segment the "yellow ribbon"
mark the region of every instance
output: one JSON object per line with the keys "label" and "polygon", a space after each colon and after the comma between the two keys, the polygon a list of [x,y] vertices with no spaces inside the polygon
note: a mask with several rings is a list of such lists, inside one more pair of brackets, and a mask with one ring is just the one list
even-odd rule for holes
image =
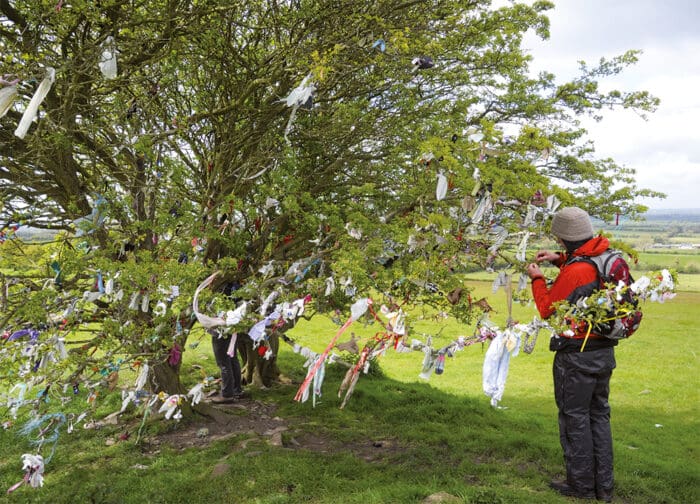
{"label": "yellow ribbon", "polygon": [[[600,322],[607,322],[615,320],[619,318],[623,318],[631,313],[631,310],[623,309],[619,309],[617,315],[617,316],[612,317],[600,320]],[[583,352],[587,341],[591,332],[592,328],[592,323],[589,321],[587,321],[588,329],[583,342],[580,352]]]}
{"label": "yellow ribbon", "polygon": [[592,325],[589,321],[588,324],[588,329],[586,335],[585,335],[583,343],[581,347],[580,352],[583,352],[588,339],[592,329]]}

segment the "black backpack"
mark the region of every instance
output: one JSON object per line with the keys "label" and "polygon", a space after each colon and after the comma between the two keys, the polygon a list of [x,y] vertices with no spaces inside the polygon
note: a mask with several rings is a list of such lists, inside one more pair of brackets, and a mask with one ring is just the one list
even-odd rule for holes
{"label": "black backpack", "polygon": [[627,338],[637,330],[641,322],[642,313],[638,308],[639,301],[635,293],[629,287],[634,281],[630,273],[629,267],[619,251],[608,250],[597,256],[575,256],[569,259],[566,263],[586,262],[594,266],[598,274],[598,279],[576,289],[567,297],[567,301],[573,304],[590,295],[597,290],[614,290],[621,280],[627,287],[621,294],[622,300],[616,303],[616,307],[609,310],[609,315],[605,321],[593,323],[592,332],[610,339],[617,340]]}

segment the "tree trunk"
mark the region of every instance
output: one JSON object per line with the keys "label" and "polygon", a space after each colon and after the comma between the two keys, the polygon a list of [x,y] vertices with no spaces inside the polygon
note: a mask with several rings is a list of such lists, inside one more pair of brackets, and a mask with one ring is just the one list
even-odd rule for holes
{"label": "tree trunk", "polygon": [[279,350],[279,334],[275,332],[270,335],[269,340],[265,343],[265,347],[269,348],[272,352],[272,357],[265,359],[260,355],[259,350],[262,347],[253,348],[253,343],[251,339],[247,337],[243,337],[239,342],[238,347],[242,361],[242,378],[244,382],[261,388],[271,386],[279,377],[280,371],[277,365],[277,354]]}
{"label": "tree trunk", "polygon": [[[187,393],[180,380],[180,364],[173,366],[166,361],[153,364],[150,368],[148,380],[148,384],[151,392],[155,394],[163,392],[169,395],[177,394],[182,395]],[[179,406],[184,417],[190,416],[193,412],[188,399],[180,401]]]}
{"label": "tree trunk", "polygon": [[182,394],[186,393],[180,381],[179,370],[180,372],[180,365],[172,366],[167,362],[159,362],[151,366],[149,380],[148,380],[152,393],[164,392],[168,394]]}

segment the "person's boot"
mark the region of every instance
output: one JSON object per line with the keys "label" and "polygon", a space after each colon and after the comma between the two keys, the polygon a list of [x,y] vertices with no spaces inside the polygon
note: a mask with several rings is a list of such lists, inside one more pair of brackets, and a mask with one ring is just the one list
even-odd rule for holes
{"label": "person's boot", "polygon": [[551,481],[549,485],[550,487],[558,492],[562,495],[570,497],[574,497],[582,499],[595,499],[596,495],[593,491],[587,492],[581,491],[573,487],[566,481]]}
{"label": "person's boot", "polygon": [[600,489],[596,490],[596,499],[604,502],[609,503],[613,501],[613,490],[611,489]]}
{"label": "person's boot", "polygon": [[235,402],[235,398],[232,396],[227,396],[217,395],[211,399],[211,402],[215,404],[230,404]]}

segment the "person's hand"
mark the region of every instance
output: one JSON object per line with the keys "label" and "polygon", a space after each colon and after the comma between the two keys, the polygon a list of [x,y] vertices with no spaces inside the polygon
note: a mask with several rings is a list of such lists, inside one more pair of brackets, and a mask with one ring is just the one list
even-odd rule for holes
{"label": "person's hand", "polygon": [[559,253],[543,250],[541,250],[536,253],[535,260],[537,263],[541,263],[547,261],[553,262],[559,259]]}
{"label": "person's hand", "polygon": [[543,278],[544,278],[544,276],[541,270],[537,264],[536,263],[532,263],[527,266],[526,270],[526,274],[528,275],[530,279]]}

